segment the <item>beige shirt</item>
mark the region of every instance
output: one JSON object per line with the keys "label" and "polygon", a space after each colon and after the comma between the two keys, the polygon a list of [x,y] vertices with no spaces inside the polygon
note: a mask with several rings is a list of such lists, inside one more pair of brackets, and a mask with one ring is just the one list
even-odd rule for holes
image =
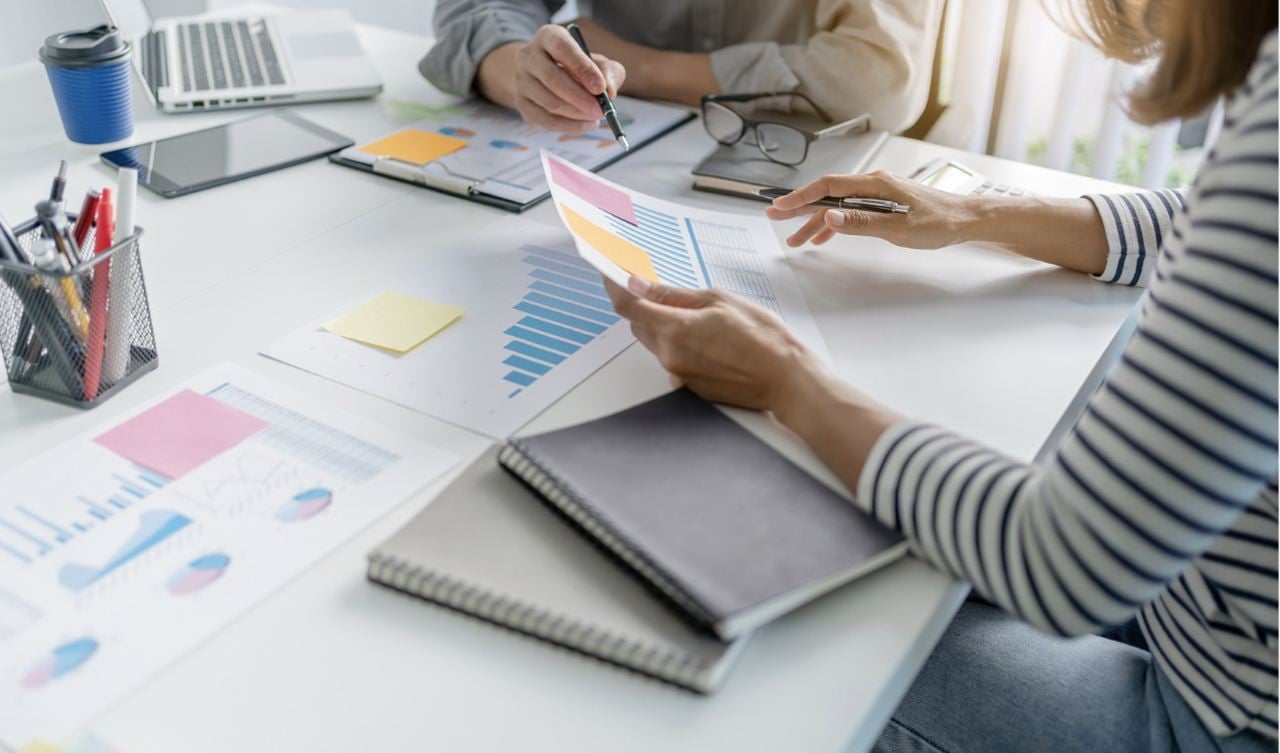
{"label": "beige shirt", "polygon": [[[583,14],[629,41],[661,49],[708,53],[720,90],[727,93],[790,90],[806,93],[838,120],[869,112],[875,127],[897,132],[909,127],[921,113],[926,103],[942,0],[597,0],[580,4]],[[460,95],[470,92],[479,62],[493,49],[508,42],[528,40],[563,4],[563,0],[438,0],[434,21],[437,43],[419,65],[420,70],[437,88]]]}

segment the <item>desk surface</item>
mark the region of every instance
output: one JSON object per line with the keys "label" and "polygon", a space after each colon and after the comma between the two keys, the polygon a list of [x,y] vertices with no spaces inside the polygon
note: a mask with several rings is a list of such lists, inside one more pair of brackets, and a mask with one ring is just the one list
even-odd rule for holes
{"label": "desk surface", "polygon": [[[863,750],[870,745],[961,601],[966,588],[910,558],[761,629],[724,688],[712,698],[696,696],[372,587],[364,581],[364,554],[420,510],[443,486],[427,488],[111,709],[93,726],[125,751],[576,750],[698,751]],[[169,202],[144,192],[137,211],[162,367],[90,414],[0,390],[0,455],[8,466],[42,452],[223,360],[234,361],[325,400],[471,457],[483,450],[486,438],[254,355],[258,348],[506,213],[319,161]],[[1136,293],[985,248],[958,247],[936,252],[906,252],[872,240],[839,239],[820,251],[797,252],[793,265],[842,376],[908,414],[947,425],[1029,461],[1137,298]],[[41,69],[30,63],[0,71],[0,92],[30,106],[0,122],[0,213],[21,219],[62,157],[73,163],[68,195],[79,196],[86,185],[115,182],[91,148],[66,143]],[[379,100],[299,106],[300,113],[359,141],[371,139],[411,120],[393,100],[442,105],[448,100],[418,77],[413,64],[431,43],[421,37],[366,26],[360,30],[388,85]],[[730,211],[759,212],[759,204],[691,192],[689,169],[712,145],[696,121],[605,171],[609,177],[646,192]],[[648,353],[634,345],[529,425],[539,430],[586,420],[664,392],[667,380]],[[873,166],[903,173],[936,156],[958,157],[991,176],[1048,195],[1116,188],[1094,180],[895,138],[875,158]],[[146,140],[244,116],[240,112],[163,116],[138,103],[137,140]],[[744,420],[805,466],[824,473],[810,454],[766,420],[747,415]],[[553,208],[544,204],[525,217],[555,225]],[[367,265],[338,265],[356,248]]]}

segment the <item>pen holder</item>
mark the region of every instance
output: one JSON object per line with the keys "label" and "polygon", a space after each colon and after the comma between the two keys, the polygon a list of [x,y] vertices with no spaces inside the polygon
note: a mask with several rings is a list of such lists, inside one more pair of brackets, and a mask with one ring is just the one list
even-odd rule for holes
{"label": "pen holder", "polygon": [[[140,227],[133,234],[66,272],[43,272],[33,267],[0,259],[0,345],[10,385],[14,392],[35,395],[74,407],[91,408],[157,366],[157,351],[140,256]],[[41,230],[34,219],[14,229],[20,245],[28,252]],[[91,229],[83,247],[93,248],[94,233]]]}

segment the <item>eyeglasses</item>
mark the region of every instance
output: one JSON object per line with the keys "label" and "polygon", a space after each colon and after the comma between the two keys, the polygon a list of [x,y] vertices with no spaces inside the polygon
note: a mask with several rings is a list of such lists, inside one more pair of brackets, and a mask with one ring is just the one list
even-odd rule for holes
{"label": "eyeglasses", "polygon": [[748,102],[764,98],[795,97],[804,100],[824,122],[830,122],[831,118],[810,97],[798,92],[764,92],[759,93],[706,95],[700,100],[704,126],[708,134],[720,144],[732,145],[746,138],[748,144],[755,144],[765,157],[772,161],[786,165],[801,164],[807,157],[810,143],[823,138],[869,130],[869,115],[864,115],[814,131],[779,122],[746,118],[725,103]]}

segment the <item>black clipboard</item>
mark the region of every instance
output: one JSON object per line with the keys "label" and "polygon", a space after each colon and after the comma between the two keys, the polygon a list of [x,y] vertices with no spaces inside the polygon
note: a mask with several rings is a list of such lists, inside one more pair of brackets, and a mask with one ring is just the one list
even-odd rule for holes
{"label": "black clipboard", "polygon": [[[335,164],[359,170],[385,178],[410,184],[446,195],[465,199],[514,213],[520,213],[538,204],[550,196],[549,190],[531,201],[522,203],[478,192],[463,193],[409,178],[375,171],[371,164],[343,157],[340,152],[329,155],[329,160]],[[683,126],[696,117],[694,112],[690,111],[682,118],[644,140],[633,144],[629,152],[621,152],[591,170],[595,172],[611,165]]]}

